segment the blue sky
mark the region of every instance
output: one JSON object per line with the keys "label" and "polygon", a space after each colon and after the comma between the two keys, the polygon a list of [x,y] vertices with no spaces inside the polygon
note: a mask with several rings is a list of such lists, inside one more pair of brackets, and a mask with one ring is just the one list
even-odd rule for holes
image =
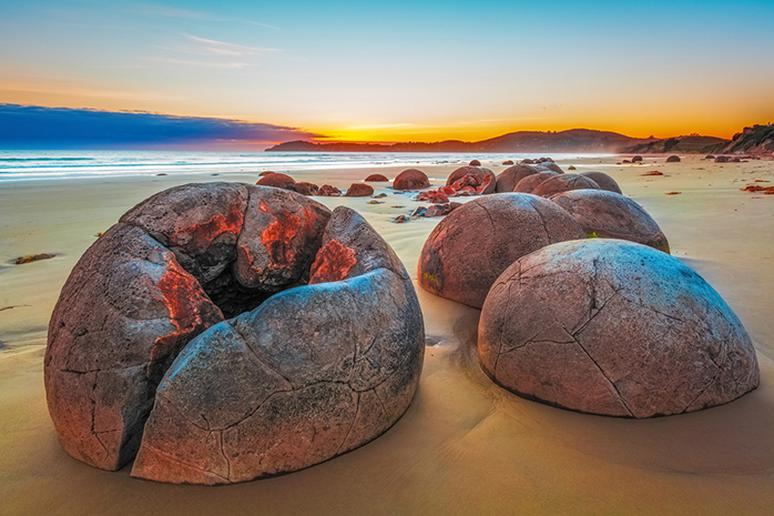
{"label": "blue sky", "polygon": [[452,137],[476,139],[518,129],[561,129],[583,126],[634,134],[667,136],[695,131],[727,137],[743,125],[774,120],[774,1],[713,2],[485,2],[226,2],[0,1],[0,103],[117,110],[141,110],[174,115],[217,117],[294,127],[335,138],[366,140],[431,140]]}

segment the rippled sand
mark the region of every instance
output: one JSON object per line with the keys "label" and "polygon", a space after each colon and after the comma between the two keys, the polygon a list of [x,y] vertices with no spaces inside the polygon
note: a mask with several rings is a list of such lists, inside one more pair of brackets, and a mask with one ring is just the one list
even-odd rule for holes
{"label": "rippled sand", "polygon": [[[189,181],[223,180],[253,182],[257,175],[136,178],[46,181],[0,185],[0,340],[6,344],[0,352],[0,514],[118,514],[132,512],[198,514],[227,513],[382,513],[386,514],[555,512],[592,513],[770,513],[774,504],[774,361],[774,197],[740,192],[740,188],[757,178],[774,182],[774,161],[720,165],[693,158],[669,165],[658,162],[639,166],[616,166],[614,159],[588,159],[575,162],[580,171],[596,169],[613,174],[625,191],[649,210],[668,236],[674,254],[699,271],[722,294],[744,322],[758,350],[762,376],[760,389],[729,405],[687,415],[638,421],[583,415],[520,399],[493,385],[480,371],[472,353],[478,312],[419,291],[429,340],[420,390],[412,406],[393,429],[363,448],[301,472],[234,486],[214,488],[162,485],[130,478],[127,468],[115,474],[99,471],[69,458],[59,447],[44,402],[42,362],[47,320],[65,277],[84,249],[125,210],[157,190]],[[419,220],[404,224],[391,224],[390,219],[419,205],[406,194],[389,194],[380,205],[367,205],[368,198],[322,200],[330,206],[345,204],[360,210],[395,249],[414,275],[421,245],[437,220]],[[345,186],[375,170],[294,171],[295,178]],[[16,256],[41,252],[59,253],[54,259],[14,267],[5,263]],[[452,166],[425,167],[431,177],[444,179]],[[668,176],[647,177],[640,174],[659,169]],[[391,178],[397,169],[382,169]]]}

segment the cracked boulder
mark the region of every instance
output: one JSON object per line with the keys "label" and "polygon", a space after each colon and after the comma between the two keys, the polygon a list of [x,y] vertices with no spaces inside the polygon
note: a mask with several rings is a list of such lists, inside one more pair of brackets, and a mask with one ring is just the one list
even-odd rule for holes
{"label": "cracked boulder", "polygon": [[567,191],[581,189],[600,189],[599,185],[590,178],[577,174],[560,174],[544,181],[534,188],[531,193],[543,197],[550,197],[555,194]]}
{"label": "cracked boulder", "polygon": [[[332,214],[323,206],[294,192],[234,183],[210,183],[179,186],[157,194],[129,211],[84,253],[67,280],[51,318],[45,360],[45,384],[49,411],[63,448],[76,459],[103,469],[116,470],[132,460],[138,451],[148,417],[169,406],[185,409],[191,405],[168,405],[156,387],[176,383],[171,378],[199,373],[203,384],[215,382],[224,389],[208,391],[198,402],[211,402],[213,426],[221,413],[232,411],[237,385],[256,399],[286,380],[298,380],[291,372],[278,376],[254,370],[253,364],[265,365],[257,354],[231,355],[227,367],[217,359],[216,350],[251,345],[255,339],[306,345],[307,355],[295,355],[293,367],[303,368],[312,377],[341,383],[303,387],[303,395],[326,397],[323,404],[304,405],[290,397],[272,396],[272,403],[282,398],[287,420],[276,420],[277,412],[263,413],[263,425],[289,430],[294,424],[321,434],[308,443],[306,466],[353,448],[379,435],[403,413],[415,390],[422,359],[422,318],[411,283],[391,249],[355,212],[341,207]],[[147,457],[167,450],[157,441],[152,441],[137,475],[172,482],[211,482],[211,476],[193,477],[180,472],[183,462],[166,461],[166,469]],[[350,414],[348,438],[336,442],[336,453],[330,454],[331,443],[321,436],[334,424],[328,411]],[[287,464],[269,450],[257,461],[267,466],[253,476],[293,470],[268,463]],[[179,354],[190,357],[194,341],[213,356],[211,363],[175,361]],[[354,404],[344,410],[326,392],[344,387]],[[232,325],[240,329],[229,342],[203,336],[220,335]],[[319,334],[326,334],[327,352],[317,347]],[[286,302],[290,298],[311,303],[308,309]],[[207,434],[199,444],[204,450],[215,434]],[[244,383],[244,374],[248,374],[259,383]],[[197,372],[185,366],[189,363],[203,368]],[[209,417],[203,410],[189,417]],[[247,472],[232,478],[247,479]],[[316,416],[317,423],[303,427]],[[197,446],[190,439],[183,445]]]}
{"label": "cracked boulder", "polygon": [[586,232],[587,236],[620,239],[640,243],[668,253],[670,248],[666,237],[654,219],[635,201],[622,195],[604,190],[592,190],[584,189],[565,192],[552,196],[551,200],[566,210]]}
{"label": "cracked boulder", "polygon": [[232,483],[302,469],[368,443],[393,425],[410,404],[418,383],[424,348],[423,321],[411,280],[393,251],[361,217],[347,208],[336,208],[326,228],[319,251],[311,269],[309,284],[276,294],[254,310],[217,324],[190,342],[171,367],[160,384],[132,475],[163,482],[213,484]]}
{"label": "cracked boulder", "polygon": [[435,294],[480,309],[491,286],[499,275],[517,259],[552,243],[584,237],[584,232],[569,213],[551,201],[526,194],[503,193],[483,197],[464,204],[453,211],[435,227],[425,242],[419,259],[418,272],[419,283],[425,289]]}
{"label": "cracked boulder", "polygon": [[495,192],[496,184],[496,177],[490,169],[478,166],[472,166],[468,165],[459,168],[453,171],[448,177],[446,183],[446,187],[451,187],[455,192],[461,190],[466,187],[472,187],[472,194],[489,194]]}
{"label": "cracked boulder", "polygon": [[755,350],[741,322],[717,292],[697,274],[672,256],[639,244],[617,240],[595,239],[554,244],[519,259],[498,278],[482,308],[477,346],[481,367],[496,383],[517,394],[553,405],[594,414],[638,418],[685,413],[729,402],[758,387],[759,373]]}

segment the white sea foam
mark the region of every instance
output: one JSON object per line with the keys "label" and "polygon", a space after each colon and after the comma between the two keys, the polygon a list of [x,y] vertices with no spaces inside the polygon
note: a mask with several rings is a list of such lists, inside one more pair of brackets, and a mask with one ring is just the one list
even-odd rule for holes
{"label": "white sea foam", "polygon": [[[449,163],[465,163],[475,158],[488,162],[499,163],[507,159],[516,161],[528,157],[535,158],[538,154],[491,154],[419,153],[279,153],[144,151],[0,151],[0,182],[33,180],[102,177],[119,177],[160,174],[257,173],[266,170],[290,172],[294,170],[312,169],[376,168],[390,166],[414,166]],[[551,154],[556,159],[568,159],[592,156],[573,154]]]}

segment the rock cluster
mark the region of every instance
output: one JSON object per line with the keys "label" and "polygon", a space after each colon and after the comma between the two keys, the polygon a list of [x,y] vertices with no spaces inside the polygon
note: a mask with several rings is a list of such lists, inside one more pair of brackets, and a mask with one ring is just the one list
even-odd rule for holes
{"label": "rock cluster", "polygon": [[214,484],[238,482],[307,467],[362,445],[386,431],[409,406],[419,380],[424,344],[422,316],[411,280],[393,251],[358,214],[342,206],[333,211],[295,192],[233,183],[188,184],[162,192],[133,208],[87,250],[67,280],[51,319],[45,362],[45,384],[49,409],[62,445],[71,456],[97,467],[114,471],[136,457],[132,475],[165,482]]}

